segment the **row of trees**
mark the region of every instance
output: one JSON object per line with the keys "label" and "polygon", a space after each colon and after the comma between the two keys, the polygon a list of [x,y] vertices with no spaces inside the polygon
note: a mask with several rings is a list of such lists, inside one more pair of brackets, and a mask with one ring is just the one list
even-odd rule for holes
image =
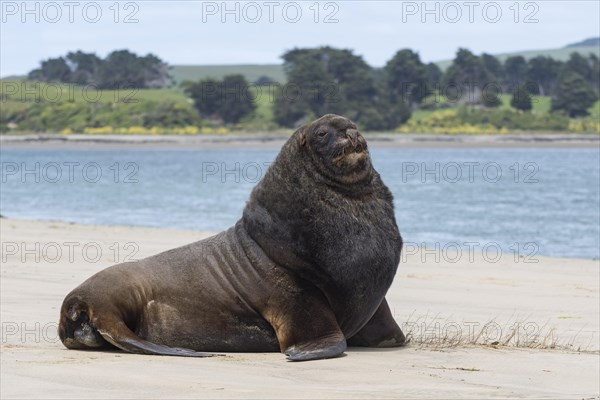
{"label": "row of trees", "polygon": [[[600,89],[600,67],[597,55],[583,56],[575,52],[564,62],[541,56],[526,60],[522,56],[509,57],[503,62],[491,54],[476,55],[466,49],[459,49],[453,62],[444,72],[435,64],[422,62],[418,54],[410,49],[399,50],[382,68],[373,68],[350,50],[328,47],[292,49],[282,56],[288,81],[283,86],[264,77],[253,85],[269,85],[273,94],[269,99],[273,103],[273,120],[279,125],[292,127],[312,118],[328,113],[344,114],[370,130],[394,129],[409,119],[413,111],[420,108],[433,109],[464,105],[483,107],[498,107],[501,103],[499,93],[513,93],[511,105],[518,110],[527,111],[532,108],[531,95],[552,96],[552,111],[574,117],[587,114],[587,109],[597,100]],[[141,57],[126,50],[111,52],[104,60],[91,53],[70,52],[66,56],[43,61],[40,68],[29,73],[29,79],[82,84],[95,84],[99,89],[127,88],[157,88],[170,86],[172,82],[167,64],[152,54]],[[203,118],[226,123],[237,123],[255,110],[257,100],[244,77],[240,75],[230,75],[221,80],[207,79],[197,82],[184,82],[183,88]]]}
{"label": "row of trees", "polygon": [[[338,112],[349,116],[369,129],[392,129],[408,119],[412,110],[419,108],[439,108],[463,104],[487,107],[497,107],[501,104],[500,93],[509,93],[513,95],[511,106],[524,112],[531,109],[531,95],[552,96],[552,111],[566,114],[572,117],[587,115],[587,110],[598,99],[600,70],[597,56],[592,54],[588,58],[574,52],[566,63],[542,56],[535,57],[527,61],[521,56],[509,57],[503,62],[488,53],[478,56],[466,49],[459,49],[453,62],[444,73],[433,63],[426,64],[421,61],[419,55],[410,49],[400,50],[389,60],[383,69],[379,70],[369,67],[360,56],[355,55],[350,51],[324,47],[315,49],[295,49],[283,55],[288,82],[299,87],[303,95],[299,99],[292,96],[280,95],[275,103],[275,118],[278,123],[285,126],[297,125],[301,121],[326,112]],[[322,90],[329,87],[334,88],[336,92]],[[336,94],[328,97],[323,94]]]}
{"label": "row of trees", "polygon": [[[293,49],[282,56],[288,83],[274,87],[274,120],[278,125],[292,127],[326,113],[344,114],[370,130],[394,129],[409,119],[413,110],[421,108],[432,109],[463,105],[483,107],[497,107],[501,104],[500,93],[512,93],[511,106],[525,112],[532,109],[532,95],[552,96],[552,111],[573,117],[586,115],[588,109],[598,99],[599,83],[598,58],[593,54],[586,58],[574,52],[565,63],[542,55],[526,61],[522,56],[508,57],[504,63],[488,53],[478,56],[466,49],[459,49],[453,62],[444,73],[434,63],[424,64],[418,54],[408,48],[398,51],[382,69],[374,69],[350,50],[322,47],[307,49]],[[230,76],[221,81],[208,79],[195,83],[186,82],[185,91],[194,101],[202,117],[235,124],[255,109],[247,90],[249,83],[241,76]],[[259,82],[269,85],[273,82]]]}
{"label": "row of trees", "polygon": [[453,62],[444,73],[434,63],[424,64],[417,53],[409,49],[400,50],[380,69],[371,68],[360,56],[354,55],[352,51],[323,47],[311,49],[295,49],[283,54],[284,65],[288,80],[287,85],[277,92],[274,107],[274,116],[277,123],[284,126],[293,126],[313,117],[329,112],[345,114],[369,129],[393,129],[408,119],[412,111],[419,108],[439,108],[463,104],[497,108],[501,103],[499,93],[512,93],[511,105],[518,110],[527,111],[532,109],[531,95],[553,96],[552,111],[563,113],[573,117],[587,114],[587,109],[597,100],[600,87],[598,58],[592,53],[588,58],[574,52],[566,63],[542,56],[535,57],[527,61],[521,56],[509,57],[503,62],[488,53],[478,56],[466,49],[459,49]]}
{"label": "row of trees", "polygon": [[38,81],[72,83],[82,85],[94,84],[98,89],[135,88],[161,88],[171,86],[173,82],[169,74],[170,67],[158,57],[152,54],[140,56],[126,50],[119,50],[111,53],[104,59],[100,58],[93,53],[85,53],[81,51],[71,52],[64,57],[52,58],[42,62],[40,68],[31,71],[28,75],[29,79]]}
{"label": "row of trees", "polygon": [[567,61],[563,62],[544,56],[537,56],[527,61],[521,56],[508,57],[503,64],[494,56],[487,54],[478,57],[466,49],[459,49],[456,58],[443,76],[442,85],[446,87],[456,84],[474,86],[476,95],[469,98],[461,99],[463,103],[481,104],[490,107],[499,106],[497,92],[513,93],[512,105],[517,109],[526,110],[531,108],[528,99],[529,95],[552,96],[552,111],[563,112],[572,117],[586,115],[588,109],[597,100],[600,89],[600,64],[596,54],[590,54],[587,58],[578,53],[572,53]]}
{"label": "row of trees", "polygon": [[[444,74],[433,64],[423,64],[416,53],[408,49],[398,51],[384,68],[388,76],[388,81],[397,91],[402,90],[402,95],[408,95],[407,90],[412,90],[409,101],[420,102],[426,95],[437,88],[459,85],[471,86],[475,92],[481,93],[487,86],[506,93],[513,93],[521,86],[525,86],[528,92],[534,95],[551,96],[557,93],[558,83],[563,72],[569,71],[579,74],[586,84],[598,92],[600,85],[600,65],[596,55],[590,54],[587,58],[578,53],[572,53],[568,61],[564,62],[545,56],[539,56],[526,60],[521,56],[508,57],[503,64],[497,57],[485,53],[478,57],[467,49],[459,49],[453,62]],[[461,100],[465,102],[475,102],[479,100],[475,95]]]}

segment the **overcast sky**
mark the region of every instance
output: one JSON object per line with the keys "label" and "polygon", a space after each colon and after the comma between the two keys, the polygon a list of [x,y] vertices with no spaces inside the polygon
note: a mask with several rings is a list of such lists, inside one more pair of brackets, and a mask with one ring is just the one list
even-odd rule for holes
{"label": "overcast sky", "polygon": [[261,1],[251,2],[151,1],[41,1],[27,2],[2,0],[0,34],[0,76],[23,74],[38,66],[41,60],[62,55],[77,49],[104,56],[112,50],[125,48],[142,55],[152,52],[171,64],[210,64],[279,63],[281,54],[290,48],[326,45],[352,49],[373,66],[382,66],[398,49],[407,47],[416,50],[426,62],[452,58],[458,47],[466,47],[475,52],[501,53],[522,50],[553,48],[600,35],[600,2],[596,1],[459,1],[455,2],[365,1]]}

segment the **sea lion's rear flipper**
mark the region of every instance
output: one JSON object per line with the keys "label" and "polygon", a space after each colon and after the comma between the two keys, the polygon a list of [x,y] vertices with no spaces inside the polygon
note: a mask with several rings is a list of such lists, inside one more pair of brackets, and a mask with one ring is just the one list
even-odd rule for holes
{"label": "sea lion's rear flipper", "polygon": [[405,336],[393,317],[386,300],[385,297],[376,312],[366,325],[357,333],[352,337],[348,339],[348,346],[374,347],[394,347],[403,346],[406,341]]}
{"label": "sea lion's rear flipper", "polygon": [[221,354],[198,352],[190,349],[171,347],[150,342],[143,339],[134,334],[121,320],[111,324],[101,324],[111,327],[108,329],[103,329],[103,327],[99,327],[98,330],[103,339],[115,346],[127,352],[140,354],[174,356],[189,357],[209,357],[221,355]]}
{"label": "sea lion's rear flipper", "polygon": [[265,317],[272,325],[279,341],[281,352],[285,354],[290,361],[304,361],[331,358],[341,356],[346,349],[346,340],[338,325],[336,318],[328,302],[320,292],[306,290],[291,298],[277,298],[265,312]]}

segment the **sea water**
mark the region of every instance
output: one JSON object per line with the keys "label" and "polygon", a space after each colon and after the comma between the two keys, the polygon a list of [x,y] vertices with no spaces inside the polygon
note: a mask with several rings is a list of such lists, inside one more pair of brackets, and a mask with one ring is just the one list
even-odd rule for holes
{"label": "sea water", "polygon": [[[589,258],[600,258],[600,162],[598,149],[514,148],[506,149],[431,149],[374,148],[370,151],[373,163],[394,196],[396,219],[407,246],[423,246],[444,251],[456,247],[491,253],[499,250],[526,257],[538,255]],[[2,175],[0,201],[0,213],[6,217],[68,221],[82,223],[109,224],[179,228],[217,232],[234,224],[240,217],[251,190],[277,155],[276,149],[167,149],[161,148],[123,149],[115,148],[97,150],[33,148],[1,150]]]}

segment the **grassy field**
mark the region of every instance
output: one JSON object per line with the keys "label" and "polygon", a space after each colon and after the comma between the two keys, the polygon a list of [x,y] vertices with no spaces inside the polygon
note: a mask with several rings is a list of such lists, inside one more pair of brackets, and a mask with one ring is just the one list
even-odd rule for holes
{"label": "grassy field", "polygon": [[60,84],[23,81],[0,80],[0,127],[4,132],[10,126],[16,127],[20,130],[57,132],[82,132],[88,129],[104,128],[108,132],[118,128],[144,127],[149,128],[198,126],[202,121],[193,108],[192,103],[180,89],[143,89],[97,90],[92,87],[85,87],[68,84]]}
{"label": "grassy field", "polygon": [[68,102],[72,102],[76,103],[87,102],[109,103],[151,101],[188,101],[182,90],[176,89],[131,89],[109,90],[98,90],[93,87],[85,87],[68,84],[64,84],[36,82],[22,80],[18,81],[4,79],[0,81],[0,100],[3,104],[7,102],[47,102],[51,103]]}
{"label": "grassy field", "polygon": [[[154,115],[181,111],[185,116],[193,113],[193,102],[181,89],[139,89],[107,90],[97,91],[93,88],[87,88],[65,84],[49,84],[40,82],[0,80],[0,122],[6,123],[15,119],[24,121],[38,117],[48,122],[48,126],[63,124],[78,131],[84,126],[98,127],[102,120],[102,125],[119,126],[144,125],[143,121]],[[273,122],[273,93],[267,88],[251,87],[249,94],[255,101],[257,107],[254,113],[241,120],[240,127],[246,130],[261,130],[277,128]],[[165,115],[159,122],[164,122],[168,116]],[[36,108],[35,116],[30,112]],[[52,119],[56,120],[54,124],[50,123]],[[38,108],[45,107],[44,111]]]}
{"label": "grassy field", "polygon": [[[551,96],[532,96],[532,112],[541,114],[550,112],[551,102]],[[510,93],[501,95],[502,104],[501,108],[512,108],[510,104],[512,97]]]}
{"label": "grassy field", "polygon": [[[106,90],[102,91],[64,84],[50,84],[37,82],[0,80],[0,125],[4,124],[4,130],[13,120],[20,129],[39,131],[61,132],[65,129],[80,132],[90,129],[116,128],[131,129],[139,127],[168,129],[170,127],[196,127],[200,129],[219,128],[208,121],[203,121],[194,109],[192,101],[179,89]],[[273,121],[273,105],[274,101],[272,91],[265,87],[252,87],[250,94],[253,98],[257,107],[254,113],[247,116],[238,125],[226,127],[229,129],[260,132],[279,128]],[[430,124],[433,117],[441,124],[449,123],[448,119],[455,118],[450,114],[446,115],[442,111],[424,110],[415,110],[407,126],[421,123]],[[576,121],[579,125],[570,125],[569,129],[576,131],[589,131],[594,121],[600,120],[600,101],[590,108],[590,116]],[[548,118],[552,98],[543,96],[533,96],[533,118]],[[510,105],[511,95],[505,94],[501,96],[502,104],[500,110],[512,110]],[[459,125],[455,128],[459,130],[465,128]],[[140,133],[147,132],[140,128]]]}
{"label": "grassy field", "polygon": [[588,109],[589,115],[584,117],[570,118],[559,113],[551,113],[551,96],[536,96],[532,99],[533,107],[531,112],[520,112],[510,106],[511,95],[501,95],[502,104],[498,107],[485,109],[474,107],[452,107],[433,110],[415,110],[408,121],[395,130],[401,133],[428,133],[451,134],[501,134],[508,133],[531,132],[591,133],[600,134],[600,101],[596,101],[594,105]]}
{"label": "grassy field", "polygon": [[[547,113],[550,111],[551,97],[547,96],[534,96],[532,99],[533,110],[532,111],[536,113]],[[413,120],[418,121],[422,119],[427,116],[431,115],[435,111],[431,110],[416,109],[418,110],[413,111],[411,118]],[[501,108],[510,109],[511,95],[507,94],[502,94],[501,99],[502,103]]]}
{"label": "grassy field", "polygon": [[283,65],[279,64],[241,64],[237,65],[174,65],[170,73],[178,84],[185,80],[189,80],[196,81],[202,79],[209,78],[222,79],[225,75],[236,74],[242,74],[250,82],[255,82],[260,76],[266,76],[278,82],[282,83],[286,81]]}

